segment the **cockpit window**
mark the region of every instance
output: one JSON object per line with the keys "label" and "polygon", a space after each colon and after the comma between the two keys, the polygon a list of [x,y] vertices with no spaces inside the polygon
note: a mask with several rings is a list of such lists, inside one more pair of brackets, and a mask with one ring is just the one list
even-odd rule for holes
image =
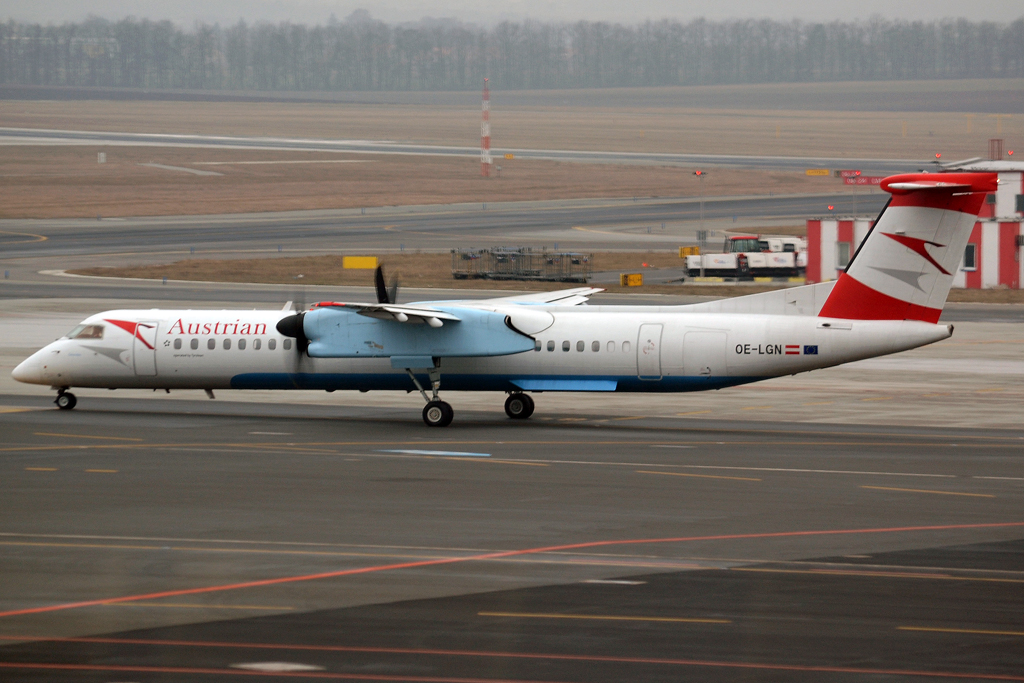
{"label": "cockpit window", "polygon": [[70,332],[66,338],[71,339],[103,339],[103,325],[79,325]]}

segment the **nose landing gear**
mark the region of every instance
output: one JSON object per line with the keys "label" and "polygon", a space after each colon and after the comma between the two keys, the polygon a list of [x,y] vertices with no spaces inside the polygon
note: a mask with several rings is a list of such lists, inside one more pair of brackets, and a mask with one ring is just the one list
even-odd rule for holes
{"label": "nose landing gear", "polygon": [[77,401],[75,395],[62,388],[58,390],[58,393],[55,402],[59,409],[64,410],[71,410],[75,408]]}

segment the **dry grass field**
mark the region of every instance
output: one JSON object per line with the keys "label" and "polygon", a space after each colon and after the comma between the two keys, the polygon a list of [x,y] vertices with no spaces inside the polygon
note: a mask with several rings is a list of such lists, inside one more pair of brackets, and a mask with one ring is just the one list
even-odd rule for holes
{"label": "dry grass field", "polygon": [[[503,160],[501,177],[481,178],[478,159],[463,158],[167,148],[163,147],[13,147],[0,147],[0,218],[106,217],[236,213],[446,203],[610,197],[696,196],[700,189],[688,168],[579,164],[539,161]],[[799,173],[722,170],[710,174],[704,182],[707,195],[840,191],[844,186],[835,178],[809,178]],[[152,163],[215,172],[223,175],[203,176],[140,165]],[[105,151],[107,163],[97,164],[97,151]]]}
{"label": "dry grass field", "polygon": [[[685,196],[698,194],[690,169],[503,161],[501,178],[481,179],[475,158],[345,155],[148,147],[74,147],[0,146],[0,218],[32,218],[223,213],[411,204],[619,196]],[[952,159],[986,154],[989,137],[1002,136],[1010,148],[1024,136],[1024,116],[994,118],[990,104],[1018,102],[1024,94],[1024,80],[733,86],[493,93],[492,140],[493,147],[757,155],[783,155],[930,159],[937,151]],[[41,101],[0,100],[0,122],[11,127],[190,134],[381,140],[474,147],[479,143],[479,104],[475,93],[349,93],[340,102]],[[806,178],[798,174],[720,171],[707,180],[706,194],[830,191],[842,186],[831,178]],[[146,167],[142,162],[214,170],[223,175],[203,176]],[[99,151],[107,153],[108,164],[95,163]]]}

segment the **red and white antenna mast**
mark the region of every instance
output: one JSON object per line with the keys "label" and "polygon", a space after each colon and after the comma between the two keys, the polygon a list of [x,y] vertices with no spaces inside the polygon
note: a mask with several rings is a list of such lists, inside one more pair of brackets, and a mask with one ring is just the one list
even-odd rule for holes
{"label": "red and white antenna mast", "polygon": [[488,83],[489,79],[485,77],[482,98],[481,148],[481,172],[483,177],[489,177],[489,171],[492,160],[490,153],[490,126],[489,122],[490,102]]}

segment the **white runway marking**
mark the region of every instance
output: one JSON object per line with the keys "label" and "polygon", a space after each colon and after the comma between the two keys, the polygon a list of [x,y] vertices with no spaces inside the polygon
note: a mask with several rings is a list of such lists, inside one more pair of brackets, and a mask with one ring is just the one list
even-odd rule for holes
{"label": "white runway marking", "polygon": [[406,449],[397,449],[393,450],[380,450],[376,452],[420,455],[441,456],[470,457],[492,457],[487,453],[449,451],[419,450]]}
{"label": "white runway marking", "polygon": [[203,176],[223,176],[223,174],[218,172],[195,169],[183,167],[172,166],[154,163],[141,163],[140,166],[142,166],[164,170],[183,172]]}

